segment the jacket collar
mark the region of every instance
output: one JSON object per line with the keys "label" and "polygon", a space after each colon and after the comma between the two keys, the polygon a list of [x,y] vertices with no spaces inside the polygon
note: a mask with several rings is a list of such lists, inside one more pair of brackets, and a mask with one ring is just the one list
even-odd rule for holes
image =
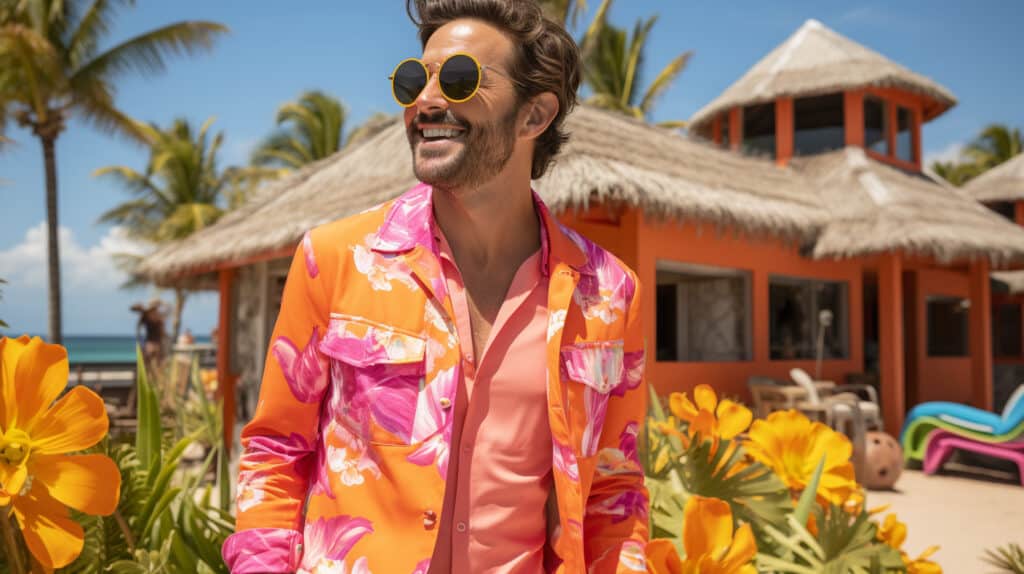
{"label": "jacket collar", "polygon": [[[421,183],[395,200],[377,234],[372,247],[376,252],[397,254],[409,252],[418,246],[439,256],[432,232],[435,223],[432,205],[433,190],[431,186]],[[545,275],[559,262],[564,262],[577,271],[586,272],[588,258],[582,246],[570,236],[554,218],[536,191],[532,191],[535,208],[541,220],[542,264]]]}

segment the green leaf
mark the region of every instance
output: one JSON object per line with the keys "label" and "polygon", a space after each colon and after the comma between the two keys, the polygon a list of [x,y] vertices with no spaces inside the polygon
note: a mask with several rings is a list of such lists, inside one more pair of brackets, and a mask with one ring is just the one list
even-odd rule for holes
{"label": "green leaf", "polygon": [[797,521],[802,524],[806,524],[812,508],[816,501],[817,492],[826,459],[826,455],[822,455],[810,482],[807,485],[801,495],[794,511],[794,516]]}
{"label": "green leaf", "polygon": [[138,425],[136,437],[136,448],[142,469],[152,475],[156,474],[160,459],[161,439],[161,424],[158,404],[155,393],[149,383],[147,372],[141,349],[137,347],[137,405]]}

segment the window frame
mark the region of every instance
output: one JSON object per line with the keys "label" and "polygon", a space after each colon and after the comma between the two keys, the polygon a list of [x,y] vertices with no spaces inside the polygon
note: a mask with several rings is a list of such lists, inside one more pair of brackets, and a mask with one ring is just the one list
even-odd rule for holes
{"label": "window frame", "polygon": [[[775,284],[786,284],[794,286],[805,284],[834,284],[840,286],[840,308],[837,315],[833,320],[833,330],[837,324],[841,326],[841,331],[837,331],[840,341],[842,352],[841,356],[823,357],[822,361],[849,361],[852,355],[850,329],[850,298],[851,286],[848,280],[820,277],[811,277],[780,274],[769,274],[767,299],[768,311],[768,357],[770,362],[785,362],[815,360],[816,348],[810,357],[797,357],[789,358],[773,356],[771,287]],[[812,348],[816,347],[819,326],[817,318],[821,308],[816,289],[811,288],[812,297],[810,317],[812,327],[811,340]]]}

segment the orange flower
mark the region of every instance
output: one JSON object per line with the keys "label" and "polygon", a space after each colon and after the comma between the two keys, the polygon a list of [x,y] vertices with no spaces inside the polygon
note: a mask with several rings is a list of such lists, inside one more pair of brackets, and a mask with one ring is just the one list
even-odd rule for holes
{"label": "orange flower", "polygon": [[701,437],[701,440],[713,440],[712,452],[716,452],[720,439],[730,440],[747,430],[753,418],[751,411],[744,406],[727,399],[720,401],[712,388],[706,384],[700,384],[694,390],[695,403],[690,401],[685,393],[671,393],[670,398],[670,409],[675,416],[689,423],[687,434],[692,438]]}
{"label": "orange flower", "polygon": [[0,506],[5,520],[13,511],[29,551],[46,568],[57,568],[69,564],[81,553],[84,538],[82,528],[70,518],[68,507],[93,515],[110,515],[118,504],[121,477],[117,465],[108,457],[101,455],[69,455],[94,445],[108,433],[108,418],[102,399],[86,387],[75,387],[57,401],[69,378],[66,349],[24,336],[18,339],[0,338],[0,462]]}
{"label": "orange flower", "polygon": [[745,524],[734,531],[732,512],[727,503],[719,499],[702,497],[694,495],[688,500],[684,509],[683,544],[686,555],[686,561],[680,559],[673,543],[666,539],[654,539],[647,546],[647,570],[649,574],[756,574],[756,568],[750,563],[758,551],[750,524]]}
{"label": "orange flower", "polygon": [[811,421],[801,413],[792,410],[774,412],[765,419],[753,422],[745,448],[751,456],[772,469],[789,488],[795,491],[802,491],[811,480],[820,461],[824,456],[825,462],[817,494],[818,501],[842,504],[860,489],[855,479],[853,466],[850,460],[852,453],[852,445],[848,438],[820,423]]}
{"label": "orange flower", "polygon": [[877,538],[891,547],[899,551],[909,574],[943,574],[940,566],[928,558],[940,549],[936,546],[930,547],[915,559],[911,559],[902,547],[907,537],[907,525],[899,520],[896,514],[888,514],[882,523],[878,525]]}

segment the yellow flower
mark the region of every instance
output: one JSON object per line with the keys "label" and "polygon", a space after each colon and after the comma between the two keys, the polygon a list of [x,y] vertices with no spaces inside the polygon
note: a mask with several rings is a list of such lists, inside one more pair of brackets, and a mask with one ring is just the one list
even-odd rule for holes
{"label": "yellow flower", "polygon": [[907,525],[899,520],[896,514],[888,514],[882,523],[878,525],[877,538],[891,547],[899,551],[909,574],[943,574],[940,566],[928,558],[940,549],[937,545],[927,549],[915,559],[911,559],[902,547],[907,537]]}
{"label": "yellow flower", "polygon": [[811,480],[819,463],[824,455],[825,462],[817,493],[818,501],[841,504],[859,489],[850,460],[852,453],[852,445],[848,438],[820,423],[811,421],[801,413],[791,410],[774,412],[765,420],[755,421],[750,430],[746,450],[754,458],[772,469],[789,488],[795,491],[803,490]]}
{"label": "yellow flower", "polygon": [[93,446],[108,432],[108,419],[102,399],[92,391],[83,387],[75,387],[57,401],[68,380],[68,366],[66,350],[58,345],[45,344],[41,339],[24,336],[18,339],[0,338],[0,492],[3,520],[13,511],[29,550],[39,563],[48,568],[62,567],[70,563],[80,554],[83,544],[83,529],[70,517],[69,506],[90,515],[109,515],[116,509],[120,488],[120,475],[117,465],[108,457],[101,455],[68,455]]}
{"label": "yellow flower", "polygon": [[734,531],[732,513],[727,503],[719,499],[694,496],[690,497],[684,509],[683,544],[686,555],[686,561],[680,560],[672,541],[665,539],[652,540],[647,546],[647,570],[649,574],[756,574],[756,568],[750,563],[756,554],[757,548],[750,525],[746,524]]}
{"label": "yellow flower", "polygon": [[727,399],[719,401],[714,391],[709,385],[701,384],[694,389],[695,404],[691,402],[685,393],[671,393],[670,398],[670,409],[675,416],[689,423],[688,434],[692,437],[700,435],[705,439],[711,439],[717,443],[718,438],[731,439],[743,432],[750,426],[752,419],[752,412],[744,406]]}

